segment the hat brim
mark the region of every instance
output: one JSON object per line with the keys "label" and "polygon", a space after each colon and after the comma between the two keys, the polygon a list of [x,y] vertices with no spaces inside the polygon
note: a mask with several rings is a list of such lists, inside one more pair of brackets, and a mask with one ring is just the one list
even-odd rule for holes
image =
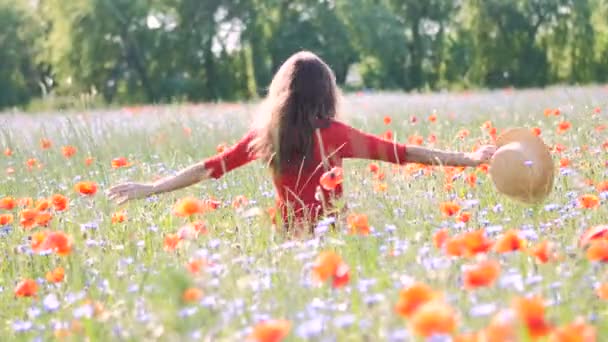
{"label": "hat brim", "polygon": [[548,147],[539,137],[535,135],[527,128],[514,128],[506,131],[499,136],[496,141],[496,145],[499,150],[503,146],[516,142],[518,143],[534,158],[533,165],[534,172],[539,174],[535,178],[536,180],[533,186],[527,187],[520,184],[510,184],[504,180],[508,178],[507,173],[518,172],[515,167],[507,169],[493,165],[494,157],[490,163],[490,175],[498,190],[502,193],[510,197],[523,202],[531,204],[542,202],[552,190],[555,171],[554,164]]}

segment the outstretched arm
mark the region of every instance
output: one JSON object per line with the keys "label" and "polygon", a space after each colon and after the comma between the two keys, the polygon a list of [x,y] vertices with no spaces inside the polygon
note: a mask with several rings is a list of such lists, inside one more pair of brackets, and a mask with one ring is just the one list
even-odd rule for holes
{"label": "outstretched arm", "polygon": [[157,194],[173,191],[187,187],[209,178],[219,178],[224,174],[249,162],[254,160],[255,156],[250,153],[249,148],[249,144],[254,137],[254,133],[250,132],[235,145],[223,152],[213,157],[201,162],[195,164],[182,170],[175,175],[166,177],[153,183],[134,183],[130,182],[117,185],[108,190],[108,194],[110,198],[120,204],[132,199],[142,198]]}
{"label": "outstretched arm", "polygon": [[426,148],[414,145],[406,145],[386,140],[371,134],[363,132],[340,122],[334,123],[334,129],[331,133],[331,138],[334,139],[331,143],[337,147],[338,152],[342,158],[356,158],[378,160],[399,164],[408,163],[418,163],[428,165],[459,166],[476,166],[490,159],[496,149],[494,146],[484,146],[475,152],[471,153],[455,152],[451,152]]}
{"label": "outstretched arm", "polygon": [[493,146],[483,146],[475,152],[470,153],[456,152],[451,152],[426,148],[413,145],[407,145],[406,149],[407,149],[406,157],[408,162],[429,165],[456,166],[465,166],[472,167],[477,166],[489,160],[497,149]]}

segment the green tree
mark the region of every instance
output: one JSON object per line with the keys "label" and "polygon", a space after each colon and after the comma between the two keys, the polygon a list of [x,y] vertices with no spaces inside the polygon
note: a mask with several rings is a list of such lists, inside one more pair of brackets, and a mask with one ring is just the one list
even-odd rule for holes
{"label": "green tree", "polygon": [[45,85],[41,76],[41,69],[36,61],[37,47],[37,38],[41,32],[41,28],[37,23],[32,9],[19,0],[0,0],[0,21],[3,27],[0,36],[0,108],[26,104],[31,98],[40,94]]}

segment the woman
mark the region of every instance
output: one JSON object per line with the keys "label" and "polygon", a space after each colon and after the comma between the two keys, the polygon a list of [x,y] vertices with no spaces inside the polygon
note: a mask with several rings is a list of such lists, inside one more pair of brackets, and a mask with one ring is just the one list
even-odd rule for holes
{"label": "woman", "polygon": [[495,146],[484,146],[472,153],[449,152],[395,143],[357,130],[337,120],[339,93],[333,72],[319,57],[309,52],[301,52],[292,56],[283,64],[274,77],[253,128],[235,145],[220,154],[189,167],[174,175],[152,183],[127,183],[118,185],[109,189],[109,196],[120,204],[126,201],[184,188],[208,178],[218,178],[230,171],[259,158],[269,164],[277,194],[277,205],[284,222],[309,223],[330,212],[332,200],[342,195],[341,184],[329,191],[318,186],[321,176],[331,168],[342,165],[343,159],[356,158],[375,160],[399,164],[410,162],[430,165],[463,166],[473,167],[489,160],[495,151]]}

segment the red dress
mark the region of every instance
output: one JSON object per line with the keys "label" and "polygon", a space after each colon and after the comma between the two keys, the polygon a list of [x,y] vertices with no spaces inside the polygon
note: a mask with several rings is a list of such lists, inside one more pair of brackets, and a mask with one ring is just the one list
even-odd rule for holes
{"label": "red dress", "polygon": [[[304,170],[298,165],[272,177],[277,195],[277,205],[281,212],[283,220],[289,217],[314,221],[326,210],[331,206],[331,198],[339,198],[342,194],[342,186],[338,185],[333,191],[327,191],[319,187],[319,182],[322,175],[334,166],[342,167],[342,159],[352,158],[367,159],[402,164],[406,162],[406,145],[395,143],[370,134],[365,133],[339,121],[332,120],[326,128],[319,128],[315,135],[312,161]],[[255,131],[250,131],[235,145],[221,153],[205,161],[205,166],[213,178],[219,178],[227,172],[244,165],[258,158],[249,150],[249,144],[255,137]],[[317,191],[322,191],[322,196],[316,196]],[[288,215],[293,212],[293,216]]]}

